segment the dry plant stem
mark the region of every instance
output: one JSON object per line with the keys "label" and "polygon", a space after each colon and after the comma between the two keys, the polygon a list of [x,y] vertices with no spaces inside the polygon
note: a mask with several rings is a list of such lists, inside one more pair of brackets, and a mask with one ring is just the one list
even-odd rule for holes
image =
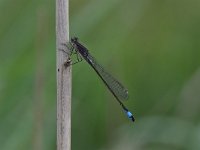
{"label": "dry plant stem", "polygon": [[[59,50],[62,46],[62,43],[65,43],[69,41],[69,5],[68,0],[56,0],[56,44],[57,64],[57,150],[71,150],[71,66],[66,66],[64,65],[66,61],[67,61],[69,56],[65,53],[64,52]],[[66,49],[67,52],[70,49]]]}

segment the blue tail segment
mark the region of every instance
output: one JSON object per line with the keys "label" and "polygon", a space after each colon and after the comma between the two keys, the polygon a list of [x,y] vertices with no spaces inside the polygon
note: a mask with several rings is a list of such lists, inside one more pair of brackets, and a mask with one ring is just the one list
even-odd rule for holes
{"label": "blue tail segment", "polygon": [[134,123],[135,119],[130,111],[126,111],[126,113],[127,117],[133,121]]}
{"label": "blue tail segment", "polygon": [[128,118],[134,122],[135,120],[134,116],[133,115],[125,106],[121,101],[120,104],[125,112]]}

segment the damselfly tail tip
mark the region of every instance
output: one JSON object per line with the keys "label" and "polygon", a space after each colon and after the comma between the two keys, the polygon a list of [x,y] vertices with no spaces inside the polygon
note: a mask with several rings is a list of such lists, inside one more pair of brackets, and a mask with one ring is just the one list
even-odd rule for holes
{"label": "damselfly tail tip", "polygon": [[126,112],[128,118],[132,120],[134,123],[135,119],[131,112],[129,111]]}

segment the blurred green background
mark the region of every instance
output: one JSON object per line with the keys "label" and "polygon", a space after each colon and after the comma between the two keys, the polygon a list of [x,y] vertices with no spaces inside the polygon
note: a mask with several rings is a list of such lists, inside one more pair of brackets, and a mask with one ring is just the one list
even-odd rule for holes
{"label": "blurred green background", "polygon": [[[81,42],[89,48],[91,53],[108,71],[128,88],[130,96],[125,105],[134,113],[136,120],[134,124],[128,120],[117,102],[87,63],[83,62],[73,66],[73,88],[72,111],[72,150],[79,150],[160,150],[200,150],[200,144],[200,29],[200,1],[196,0],[108,0],[72,0],[70,4],[70,36],[78,36]],[[0,16],[1,20],[0,27],[0,96],[0,150],[56,150],[56,61],[55,38],[55,1],[0,0]]]}

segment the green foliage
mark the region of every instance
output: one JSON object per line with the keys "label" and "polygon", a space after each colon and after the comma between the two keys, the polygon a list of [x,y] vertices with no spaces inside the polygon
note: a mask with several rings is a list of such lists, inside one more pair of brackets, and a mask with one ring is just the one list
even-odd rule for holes
{"label": "green foliage", "polygon": [[[81,41],[89,48],[91,53],[109,72],[123,83],[129,90],[130,98],[125,104],[135,115],[136,120],[135,124],[127,120],[120,107],[113,97],[108,91],[92,69],[84,62],[73,66],[73,88],[72,111],[72,149],[79,150],[108,149],[166,150],[180,150],[184,149],[195,150],[200,148],[199,140],[200,136],[199,120],[200,100],[200,44],[199,39],[200,35],[199,26],[200,2],[195,0],[172,0],[157,1],[133,0],[126,1],[120,0],[72,0],[70,4],[70,35],[79,37]],[[56,149],[56,89],[55,22],[55,2],[43,1],[9,0],[1,0],[0,7],[1,26],[0,31],[0,109],[0,150],[21,150],[34,149],[38,146],[45,150]]]}

